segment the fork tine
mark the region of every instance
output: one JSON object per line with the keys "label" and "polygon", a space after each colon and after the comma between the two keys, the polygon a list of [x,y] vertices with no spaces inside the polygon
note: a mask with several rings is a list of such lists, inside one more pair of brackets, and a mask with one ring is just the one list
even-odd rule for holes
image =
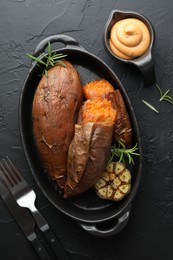
{"label": "fork tine", "polygon": [[3,159],[7,167],[11,173],[17,183],[22,180],[21,177],[21,175],[14,165],[11,160],[7,157],[6,159],[8,160],[8,164],[7,161],[4,159]]}
{"label": "fork tine", "polygon": [[14,185],[14,181],[11,176],[12,175],[9,175],[6,169],[2,163],[0,163],[0,168],[1,166],[0,172],[2,177],[4,181],[10,190]]}
{"label": "fork tine", "polygon": [[16,168],[14,166],[9,158],[8,157],[5,159],[3,159],[3,163],[0,163],[1,171],[2,176],[4,180],[8,186],[10,188],[14,186],[20,181],[21,181],[21,180]]}

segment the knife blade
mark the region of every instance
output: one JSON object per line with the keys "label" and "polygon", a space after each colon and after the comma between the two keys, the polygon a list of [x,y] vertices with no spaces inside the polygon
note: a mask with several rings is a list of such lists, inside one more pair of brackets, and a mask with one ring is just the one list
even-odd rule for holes
{"label": "knife blade", "polygon": [[43,244],[41,243],[36,234],[34,231],[35,224],[35,220],[33,218],[25,208],[21,208],[17,203],[12,195],[5,185],[1,179],[0,184],[0,195],[3,200],[5,204],[8,208],[12,214],[19,225],[23,232],[27,238],[31,243],[41,260],[51,260],[51,258],[45,248]]}

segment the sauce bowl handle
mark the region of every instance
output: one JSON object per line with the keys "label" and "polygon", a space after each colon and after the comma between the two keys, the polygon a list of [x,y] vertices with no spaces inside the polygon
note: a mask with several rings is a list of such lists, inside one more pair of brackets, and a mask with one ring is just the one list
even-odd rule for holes
{"label": "sauce bowl handle", "polygon": [[141,73],[143,77],[144,82],[144,86],[146,87],[150,86],[155,83],[156,78],[155,77],[155,70],[154,63],[151,53],[151,51],[149,51],[147,55],[142,59],[137,60],[132,62],[133,63],[137,66]]}

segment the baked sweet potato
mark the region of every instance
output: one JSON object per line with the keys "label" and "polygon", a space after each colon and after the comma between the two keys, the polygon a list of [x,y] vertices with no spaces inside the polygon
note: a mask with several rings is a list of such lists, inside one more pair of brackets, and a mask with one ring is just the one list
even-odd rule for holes
{"label": "baked sweet potato", "polygon": [[114,138],[116,142],[120,141],[124,143],[129,148],[132,142],[132,128],[131,123],[125,104],[122,96],[119,90],[119,89],[114,90],[114,88],[107,80],[103,79],[100,80],[95,80],[88,83],[83,87],[84,91],[84,95],[86,99],[94,99],[99,97],[106,98],[111,101],[114,108],[116,109],[117,113],[117,118],[115,126],[114,137]]}
{"label": "baked sweet potato", "polygon": [[78,124],[75,125],[75,134],[72,142],[69,148],[67,166],[67,180],[65,186],[64,193],[64,197],[67,198],[81,193],[89,189],[96,181],[101,175],[105,168],[108,161],[110,157],[111,146],[113,135],[114,126],[116,118],[116,110],[112,108],[111,102],[105,99],[98,98],[98,99],[86,101],[80,110]]}
{"label": "baked sweet potato", "polygon": [[33,131],[37,148],[44,166],[51,178],[56,181],[59,188],[63,190],[66,179],[67,155],[69,146],[73,138],[74,134],[75,123],[76,123],[79,110],[83,100],[83,92],[81,82],[78,73],[71,63],[66,60],[62,60],[65,66],[62,66],[59,62],[55,66],[48,70],[48,76],[43,76],[40,81],[36,90],[34,98],[32,111],[33,117]]}

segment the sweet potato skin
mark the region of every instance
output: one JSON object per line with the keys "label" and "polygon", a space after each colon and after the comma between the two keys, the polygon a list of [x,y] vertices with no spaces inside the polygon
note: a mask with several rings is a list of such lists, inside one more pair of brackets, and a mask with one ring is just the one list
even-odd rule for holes
{"label": "sweet potato skin", "polygon": [[74,133],[74,127],[77,120],[77,116],[83,99],[83,94],[81,82],[78,73],[69,61],[63,60],[66,66],[66,68],[59,63],[48,71],[48,77],[44,76],[41,79],[35,93],[32,110],[33,120],[33,133],[35,138],[36,146],[44,166],[51,178],[56,181],[59,188],[63,190],[66,179],[67,155],[69,146],[72,140]]}
{"label": "sweet potato skin", "polygon": [[64,193],[64,197],[67,198],[77,195],[87,190],[94,185],[97,180],[103,172],[110,157],[110,153],[113,133],[113,126],[107,126],[94,123],[88,123],[83,126],[83,125],[76,124],[75,129],[75,134],[72,142],[69,148],[67,167],[67,180],[65,186]]}
{"label": "sweet potato skin", "polygon": [[132,140],[133,134],[131,122],[126,108],[123,98],[118,88],[113,92],[111,92],[107,94],[107,99],[111,101],[112,103],[112,105],[117,112],[117,116],[116,123],[114,129],[114,138],[115,142],[119,142],[120,141],[124,143],[126,147],[130,147],[132,143]]}

